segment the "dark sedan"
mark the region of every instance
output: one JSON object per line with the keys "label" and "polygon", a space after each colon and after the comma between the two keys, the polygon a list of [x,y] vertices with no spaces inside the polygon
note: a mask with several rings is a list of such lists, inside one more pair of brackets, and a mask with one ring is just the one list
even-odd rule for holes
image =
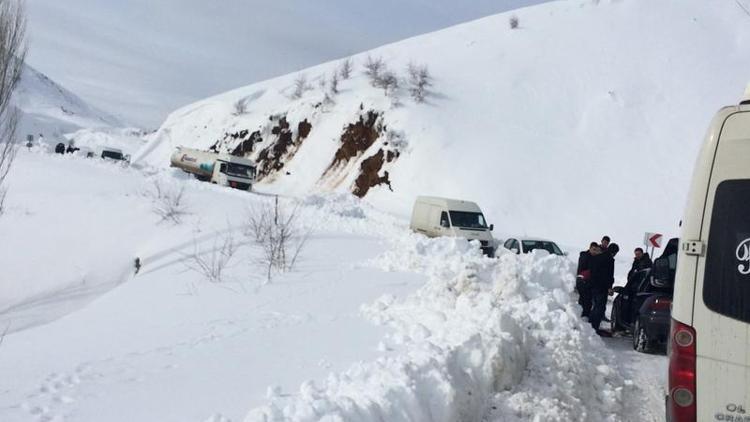
{"label": "dark sedan", "polygon": [[674,286],[674,272],[676,265],[678,238],[670,240],[663,253],[654,263],[652,268],[633,273],[625,286],[618,286],[613,289],[617,295],[613,302],[611,318],[612,332],[625,331],[632,333],[634,349],[641,352],[650,352],[658,347],[663,349],[666,345],[669,334],[672,298]]}

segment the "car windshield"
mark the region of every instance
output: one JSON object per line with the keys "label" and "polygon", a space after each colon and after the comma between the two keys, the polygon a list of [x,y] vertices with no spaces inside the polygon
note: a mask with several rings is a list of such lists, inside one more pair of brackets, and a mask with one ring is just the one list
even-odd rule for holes
{"label": "car windshield", "polygon": [[450,211],[450,218],[452,226],[461,228],[472,229],[486,229],[487,227],[484,217],[481,213],[457,211]]}
{"label": "car windshield", "polygon": [[227,162],[225,168],[224,173],[228,175],[233,176],[245,178],[252,178],[254,175],[254,168],[250,166],[240,164],[232,163]]}
{"label": "car windshield", "polygon": [[562,251],[559,248],[554,242],[549,241],[527,240],[522,240],[523,253],[528,253],[534,250],[544,250],[554,255],[563,255]]}
{"label": "car windshield", "polygon": [[105,150],[101,153],[102,158],[109,158],[117,160],[122,160],[123,156],[121,152],[106,150]]}

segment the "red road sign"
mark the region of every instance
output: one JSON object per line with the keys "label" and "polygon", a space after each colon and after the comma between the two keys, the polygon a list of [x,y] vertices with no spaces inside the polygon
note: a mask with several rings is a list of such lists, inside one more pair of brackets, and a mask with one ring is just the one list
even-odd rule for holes
{"label": "red road sign", "polygon": [[647,247],[651,247],[660,248],[662,243],[663,235],[658,233],[646,233],[644,237],[644,243]]}

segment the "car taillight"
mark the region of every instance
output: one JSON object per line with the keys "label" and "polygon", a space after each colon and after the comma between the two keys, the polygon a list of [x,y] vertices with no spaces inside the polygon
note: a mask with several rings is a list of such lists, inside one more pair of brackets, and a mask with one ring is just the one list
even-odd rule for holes
{"label": "car taillight", "polygon": [[654,300],[650,306],[650,309],[656,311],[670,311],[671,301],[669,298],[658,298]]}
{"label": "car taillight", "polygon": [[676,320],[672,319],[671,324],[669,366],[669,410],[672,422],[695,422],[697,417],[696,402],[696,333],[693,328]]}

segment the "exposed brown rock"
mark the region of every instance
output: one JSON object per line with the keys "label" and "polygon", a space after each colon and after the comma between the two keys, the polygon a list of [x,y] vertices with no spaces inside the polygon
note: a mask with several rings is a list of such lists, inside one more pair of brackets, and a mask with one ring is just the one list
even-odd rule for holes
{"label": "exposed brown rock", "polygon": [[367,112],[366,119],[365,116],[360,116],[359,121],[346,127],[341,137],[341,146],[336,152],[333,160],[329,167],[329,171],[341,164],[347,162],[353,158],[358,156],[368,149],[377,140],[381,133],[382,129],[377,124],[380,114],[372,110]]}
{"label": "exposed brown rock", "polygon": [[361,198],[366,195],[370,188],[382,184],[386,184],[391,191],[392,189],[389,178],[389,174],[387,170],[382,177],[378,175],[384,164],[384,158],[385,154],[382,148],[376,154],[362,161],[360,168],[360,173],[355,182],[352,193]]}
{"label": "exposed brown rock", "polygon": [[305,118],[305,120],[299,123],[298,125],[297,138],[297,142],[306,139],[309,135],[312,129],[312,125]]}
{"label": "exposed brown rock", "polygon": [[242,139],[231,153],[232,155],[242,157],[246,156],[253,152],[254,145],[257,143],[262,142],[262,139],[260,131],[256,131],[251,134],[249,138],[244,139],[247,135],[246,131],[242,131],[246,133],[239,138]]}
{"label": "exposed brown rock", "polygon": [[[285,162],[291,159],[303,140],[308,137],[312,129],[312,124],[305,120],[297,125],[298,130],[295,144],[293,137],[293,133],[290,129],[290,125],[285,116],[281,116],[278,120],[278,122],[271,130],[271,134],[276,135],[278,139],[260,152],[256,160],[258,164],[258,177],[261,179],[284,168]],[[269,120],[274,121],[274,116],[271,116]]]}

